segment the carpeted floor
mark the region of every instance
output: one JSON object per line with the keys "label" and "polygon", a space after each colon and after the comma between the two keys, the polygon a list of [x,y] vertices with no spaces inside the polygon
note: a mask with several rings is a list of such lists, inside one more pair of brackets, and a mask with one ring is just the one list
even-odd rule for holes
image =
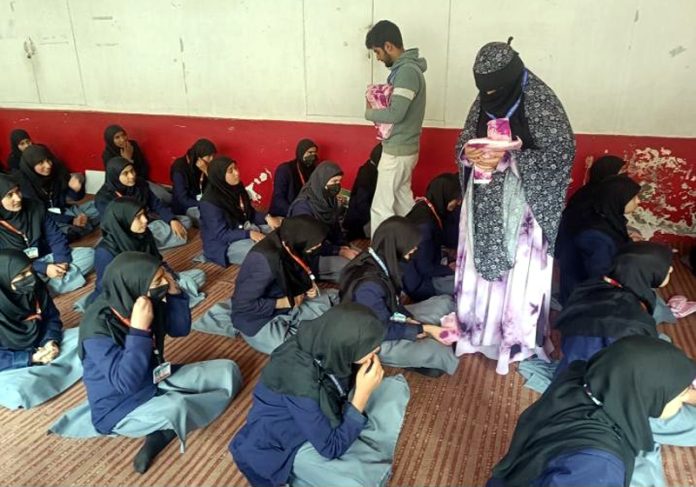
{"label": "carpeted floor", "polygon": [[[239,364],[245,379],[245,387],[223,415],[211,425],[190,435],[186,453],[180,454],[176,442],[169,446],[145,475],[135,474],[130,463],[142,441],[124,438],[103,438],[87,440],[68,440],[45,434],[47,429],[63,412],[85,400],[85,392],[81,381],[60,396],[37,408],[27,411],[0,411],[3,432],[0,438],[0,485],[51,485],[109,486],[128,485],[186,486],[241,486],[247,483],[235,467],[227,449],[228,441],[240,427],[250,406],[250,394],[267,359],[247,346],[241,338],[233,339],[193,332],[188,337],[168,340],[167,355],[172,362],[185,363],[216,358],[231,358]],[[404,427],[399,440],[391,485],[404,486],[471,486],[484,484],[492,467],[505,452],[519,414],[536,399],[537,394],[522,387],[522,379],[513,369],[508,376],[496,376],[494,362],[478,355],[463,357],[456,375],[432,379],[406,372],[412,395]],[[668,448],[664,449],[665,470],[670,485],[696,485],[696,448]],[[194,319],[217,301],[229,299],[238,268],[223,269],[211,264],[196,264],[207,272],[208,281],[204,289],[209,298],[194,311]],[[675,324],[661,327],[677,344],[696,357],[696,314]],[[696,280],[683,265],[675,260],[675,272],[665,295],[682,294],[696,299]],[[200,240],[196,235],[188,245],[165,252],[165,258],[177,271],[191,268],[190,260],[202,250]],[[71,310],[72,301],[91,290],[91,286],[56,299],[66,327],[78,326],[80,316]],[[93,237],[79,244],[92,246],[97,240]]]}

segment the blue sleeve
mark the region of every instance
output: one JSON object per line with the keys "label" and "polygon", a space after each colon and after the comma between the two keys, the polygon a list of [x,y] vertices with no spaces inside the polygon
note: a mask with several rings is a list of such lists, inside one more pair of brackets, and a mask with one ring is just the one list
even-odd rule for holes
{"label": "blue sleeve", "polygon": [[232,300],[235,312],[262,317],[270,317],[274,315],[276,311],[276,298],[266,296],[267,290],[275,280],[275,278],[265,257],[257,252],[251,251],[246,257],[240,270]]}
{"label": "blue sleeve", "polygon": [[150,363],[153,351],[153,342],[150,333],[130,328],[123,347],[116,345],[110,337],[100,337],[85,339],[82,346],[84,350],[112,388],[123,394],[132,394],[138,392],[151,373]]}
{"label": "blue sleeve", "polygon": [[587,231],[580,234],[576,237],[576,245],[580,253],[587,278],[599,278],[605,275],[611,269],[616,252],[616,247],[612,240],[607,236],[595,231]]}
{"label": "blue sleeve", "polygon": [[4,348],[0,348],[0,371],[23,368],[31,366],[31,357],[32,355],[30,351],[24,350],[16,351]]}
{"label": "blue sleeve", "polygon": [[76,202],[84,198],[86,193],[85,186],[83,182],[81,189],[77,192],[72,189],[68,187],[65,193],[65,197],[68,198],[74,202]]}
{"label": "blue sleeve", "polygon": [[441,254],[441,246],[435,243],[429,228],[419,243],[418,249],[413,258],[415,267],[419,275],[433,277],[442,277],[454,274],[454,271],[447,266],[441,265],[439,257]]}
{"label": "blue sleeve", "polygon": [[47,212],[47,215],[55,222],[68,225],[72,224],[74,217],[64,213],[58,214],[50,212]]}
{"label": "blue sleeve", "polygon": [[206,202],[201,202],[200,207],[200,219],[204,222],[208,235],[206,237],[228,245],[236,241],[249,238],[249,231],[238,228],[231,228],[222,210],[216,206]]}
{"label": "blue sleeve", "polygon": [[422,333],[422,326],[394,322],[390,319],[392,315],[386,303],[386,294],[383,288],[379,284],[372,282],[367,282],[358,285],[354,292],[353,300],[357,303],[361,304],[371,309],[387,328],[387,332],[384,341],[405,339],[412,341],[416,340],[418,334]]}
{"label": "blue sleeve", "polygon": [[52,299],[49,296],[45,309],[42,310],[42,320],[44,323],[45,328],[44,334],[38,346],[43,346],[50,341],[56,341],[59,345],[62,341],[63,335],[63,324],[60,317],[60,314]]}
{"label": "blue sleeve", "polygon": [[148,185],[148,194],[147,203],[148,209],[158,214],[160,218],[167,223],[170,223],[173,218],[174,220],[174,215],[169,206],[164,203],[150,190]]}
{"label": "blue sleeve", "polygon": [[269,213],[258,211],[254,211],[254,222],[257,226],[266,225],[267,223],[265,219],[268,214]]}
{"label": "blue sleeve", "polygon": [[109,201],[105,200],[107,199],[97,198],[98,194],[97,193],[94,200],[95,206],[99,214],[100,220],[103,220],[105,211],[107,206],[108,206]]}
{"label": "blue sleeve", "polygon": [[48,213],[44,216],[43,225],[43,236],[53,254],[54,263],[72,263],[72,258],[71,251],[65,236],[59,229],[54,221],[49,217]]}
{"label": "blue sleeve", "polygon": [[349,403],[345,406],[341,424],[335,428],[332,428],[329,419],[324,415],[316,401],[307,398],[292,396],[283,396],[284,403],[305,439],[310,442],[320,455],[331,460],[342,456],[359,436],[365,426],[367,418]]}
{"label": "blue sleeve", "polygon": [[182,208],[198,207],[198,201],[190,195],[188,184],[188,180],[181,172],[177,171],[172,174],[173,190],[173,198]]}
{"label": "blue sleeve", "polygon": [[286,166],[282,165],[277,168],[275,175],[272,198],[272,209],[280,216],[285,216],[288,214],[289,208],[292,202],[289,198],[289,192],[291,181],[289,171],[286,170]]}
{"label": "blue sleeve", "polygon": [[101,285],[105,270],[114,258],[113,254],[102,246],[97,246],[95,250],[95,261],[94,263],[96,275],[95,288],[95,297],[101,293],[102,289]]}
{"label": "blue sleeve", "polygon": [[188,335],[191,329],[191,312],[189,306],[189,296],[183,291],[177,295],[167,294],[166,310],[167,314],[167,334],[173,337],[182,337]]}
{"label": "blue sleeve", "polygon": [[620,459],[614,455],[600,450],[590,449],[583,451],[575,452],[557,457],[549,462],[543,474],[534,482],[534,486],[554,486],[581,487],[590,485],[600,487],[620,487],[624,485],[625,475],[625,467]]}
{"label": "blue sleeve", "polygon": [[302,200],[292,205],[291,211],[288,212],[288,216],[294,216],[307,215],[313,218],[316,218],[308,201],[306,200]]}

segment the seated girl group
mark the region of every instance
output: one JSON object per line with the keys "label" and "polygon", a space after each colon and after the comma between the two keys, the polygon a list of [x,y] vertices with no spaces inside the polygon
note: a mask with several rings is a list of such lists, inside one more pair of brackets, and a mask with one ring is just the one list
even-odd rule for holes
{"label": "seated girl group", "polygon": [[[82,178],[70,175],[45,146],[32,144],[27,132],[13,131],[12,176],[0,175],[2,202],[0,226],[0,382],[5,390],[0,403],[8,408],[33,407],[59,394],[83,376],[88,401],[66,413],[50,428],[53,433],[74,438],[111,434],[146,438],[134,461],[135,471],[145,472],[158,453],[177,437],[183,450],[188,431],[206,426],[223,413],[242,386],[242,375],[234,361],[223,359],[183,365],[170,363],[165,356],[165,337],[184,337],[193,329],[235,337],[238,333],[251,347],[271,357],[253,391],[253,403],[244,425],[233,437],[228,447],[236,464],[252,485],[383,485],[388,479],[410,392],[403,375],[384,378],[383,364],[434,377],[455,372],[458,362],[451,345],[459,329],[441,327],[441,319],[453,311],[454,274],[443,246],[453,247],[447,227],[463,198],[457,174],[437,175],[406,217],[393,216],[380,224],[366,250],[352,248],[347,237],[365,238],[379,146],[361,170],[346,213],[339,197],[343,172],[333,161],[318,162],[318,146],[307,139],[299,142],[295,159],[278,166],[269,214],[254,209],[234,160],[217,154],[214,144],[202,138],[171,166],[172,192],[146,181],[147,165],[140,149],[119,126],[105,130],[106,181],[91,205],[76,205],[84,193]],[[562,218],[555,252],[560,263],[562,311],[557,320],[563,357],[540,387],[544,395],[520,416],[507,453],[493,469],[488,485],[659,485],[664,482],[659,445],[695,446],[696,363],[658,334],[657,324],[671,318],[656,289],[667,285],[672,271],[672,251],[657,243],[631,241],[625,215],[637,208],[640,186],[621,172],[623,160],[605,156],[592,165],[590,182],[569,201]],[[190,224],[199,225],[206,260],[224,266],[241,265],[231,300],[214,306],[194,324],[189,307],[200,297],[201,275],[186,279],[168,266],[158,250],[185,243]],[[98,277],[78,330],[64,328],[50,295],[77,289],[94,266]],[[95,250],[68,247],[68,241],[89,232],[100,223],[103,238]]]}

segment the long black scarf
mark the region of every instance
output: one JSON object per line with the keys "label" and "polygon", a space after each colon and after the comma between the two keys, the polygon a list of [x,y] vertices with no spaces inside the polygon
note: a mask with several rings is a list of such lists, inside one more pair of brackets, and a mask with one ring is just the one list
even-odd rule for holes
{"label": "long black scarf", "polygon": [[383,325],[367,307],[352,303],[342,303],[327,311],[324,315],[314,320],[301,322],[298,333],[272,352],[269,364],[262,371],[261,382],[276,393],[309,398],[316,401],[324,414],[330,421],[332,428],[337,426],[341,423],[343,406],[347,400],[347,390],[342,390],[334,380],[345,380],[351,376],[353,364],[378,347],[384,339],[385,329]]}
{"label": "long black scarf", "polygon": [[[313,283],[303,266],[298,263],[296,259],[300,259],[307,268],[309,267],[307,250],[320,244],[325,240],[329,230],[327,226],[307,215],[302,215],[285,218],[279,228],[272,232],[254,246],[252,251],[261,253],[266,259],[273,274],[278,280],[281,288],[290,301],[291,305],[294,305],[294,297],[304,293],[313,287]],[[283,242],[291,249],[292,255],[283,247]]]}
{"label": "long black scarf", "polygon": [[[52,207],[58,205],[61,199],[61,194],[68,189],[70,174],[63,164],[54,157],[48,148],[40,144],[33,144],[25,149],[22,155],[20,165],[19,174],[22,179],[27,185],[31,186],[36,195],[46,207]],[[46,160],[50,160],[52,164],[51,173],[47,176],[40,175],[35,171],[35,167]]]}
{"label": "long black scarf", "polygon": [[[119,132],[127,133],[122,126],[113,124],[106,127],[103,135],[105,146],[101,156],[105,167],[109,160],[115,157],[121,157],[121,149],[115,144],[114,139],[115,135]],[[132,163],[138,175],[146,181],[149,176],[148,166],[143,153],[136,141],[128,139],[133,148]]]}
{"label": "long black scarf", "polygon": [[227,220],[230,226],[235,227],[254,220],[255,210],[244,185],[241,181],[236,185],[232,186],[228,184],[225,178],[226,172],[229,166],[237,162],[225,156],[218,156],[208,165],[208,184],[200,200],[210,203],[223,210]]}
{"label": "long black scarf", "polygon": [[[449,213],[447,207],[450,201],[461,198],[461,190],[459,178],[457,174],[449,173],[444,173],[435,177],[429,184],[426,191],[426,197],[427,201],[418,201],[406,217],[414,223],[419,224],[435,220],[439,226],[443,225]],[[434,208],[435,215],[428,204],[428,203]]]}
{"label": "long black scarf", "polygon": [[10,134],[10,152],[8,156],[8,171],[19,170],[22,153],[18,146],[20,142],[27,139],[32,140],[29,134],[26,130],[20,129],[15,129]]}
{"label": "long black scarf", "polygon": [[183,174],[187,181],[189,187],[197,194],[201,193],[205,189],[207,182],[207,177],[196,164],[199,158],[214,155],[217,151],[216,146],[209,139],[198,139],[187,151],[185,155],[175,160],[170,171],[170,177],[173,181],[175,173]]}
{"label": "long black scarf", "polygon": [[107,249],[115,256],[123,252],[133,251],[146,253],[162,259],[157,247],[156,242],[151,232],[147,227],[143,234],[133,233],[130,228],[133,221],[138,213],[146,208],[136,200],[126,197],[114,199],[106,208],[101,223],[102,241],[97,245]]}
{"label": "long black scarf", "polygon": [[129,161],[119,156],[113,158],[108,161],[106,167],[105,182],[95,196],[95,201],[106,204],[119,197],[129,197],[144,205],[148,204],[149,188],[146,181],[139,176],[136,169],[136,183],[132,186],[127,186],[120,182],[119,178],[122,171],[129,166],[136,167]]}
{"label": "long black scarf", "polygon": [[295,159],[287,162],[291,167],[291,171],[293,183],[296,193],[298,193],[304,185],[310,178],[317,165],[316,160],[309,164],[304,161],[304,155],[306,151],[312,148],[319,148],[311,139],[302,139],[297,144],[295,152]]}
{"label": "long black scarf", "polygon": [[43,281],[37,277],[34,292],[27,294],[20,294],[11,289],[11,281],[32,264],[23,252],[16,250],[2,249],[0,253],[0,346],[14,350],[26,350],[36,345],[41,331],[39,324],[41,318],[36,309],[45,310],[48,304],[49,296]]}
{"label": "long black scarf", "polygon": [[[22,236],[0,225],[0,248],[13,249],[22,251],[28,247],[36,247],[43,233],[42,227],[46,210],[42,203],[23,197],[21,211],[15,212],[7,210],[0,204],[0,219],[6,222],[14,228],[25,235],[28,241],[28,245]],[[0,195],[3,197],[11,190],[19,186],[16,180],[11,175],[0,174]]]}
{"label": "long black scarf", "polygon": [[[135,302],[140,296],[146,296],[152,281],[162,263],[161,259],[153,255],[137,252],[123,252],[115,257],[107,268],[102,281],[103,292],[87,309],[79,327],[79,340],[78,353],[81,359],[85,358],[82,344],[85,340],[98,336],[110,337],[116,345],[123,348],[128,331],[128,325],[122,322],[114,312],[114,310],[124,318],[129,320],[131,316]],[[154,317],[151,327],[155,345],[164,361],[164,347],[165,329],[164,324],[166,309],[165,302],[153,302]]]}
{"label": "long black scarf", "polygon": [[[493,468],[493,477],[505,486],[515,487],[529,485],[543,473],[549,461],[563,453],[592,448],[615,454],[623,461],[626,470],[625,485],[629,485],[633,472],[635,457],[639,451],[651,451],[654,445],[649,419],[659,417],[667,403],[687,388],[696,375],[696,364],[681,351],[667,342],[646,336],[632,336],[620,340],[595,355],[589,362],[577,361],[572,363],[567,371],[557,378],[537,402],[532,405],[520,416],[507,455]],[[600,404],[593,402],[588,393]]]}
{"label": "long black scarf", "polygon": [[382,285],[388,295],[388,306],[392,312],[397,311],[399,299],[402,287],[401,263],[407,253],[419,244],[421,236],[416,225],[412,223],[404,217],[394,216],[384,221],[375,232],[371,247],[388,270],[386,274],[382,267],[368,251],[364,251],[346,265],[341,274],[339,282],[339,295],[342,301],[351,302],[356,288],[365,281],[373,281]]}
{"label": "long black scarf", "polygon": [[344,175],[342,169],[335,163],[331,161],[325,161],[317,166],[310,177],[308,182],[302,189],[291,206],[289,213],[292,213],[292,207],[301,201],[308,200],[316,219],[330,226],[335,225],[339,218],[340,210],[337,197],[328,193],[325,186],[331,178],[340,175]]}

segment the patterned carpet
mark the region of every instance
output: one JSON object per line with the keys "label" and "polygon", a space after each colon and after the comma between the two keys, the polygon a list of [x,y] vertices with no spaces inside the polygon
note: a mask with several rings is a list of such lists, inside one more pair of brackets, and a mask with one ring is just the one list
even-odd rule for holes
{"label": "patterned carpet", "polygon": [[[246,385],[224,414],[210,426],[189,436],[187,452],[180,454],[176,442],[170,445],[145,475],[135,474],[130,463],[142,441],[125,438],[102,438],[87,440],[68,440],[45,434],[48,427],[66,410],[85,400],[85,391],[81,381],[60,396],[37,408],[27,411],[0,411],[3,433],[0,439],[0,485],[56,485],[105,486],[133,485],[164,486],[241,486],[247,483],[235,466],[227,450],[228,441],[241,426],[251,403],[250,393],[267,358],[247,346],[244,341],[194,332],[186,338],[170,339],[167,345],[167,357],[174,362],[184,363],[217,358],[230,358],[239,363]],[[485,484],[492,467],[505,452],[519,414],[536,399],[537,394],[522,387],[522,380],[513,368],[508,376],[496,376],[494,362],[477,355],[464,357],[455,376],[430,379],[406,372],[412,395],[402,433],[399,440],[391,485],[406,486],[471,486]],[[670,485],[696,485],[696,448],[668,448],[664,449],[665,470]],[[217,301],[229,299],[238,268],[222,269],[212,264],[196,264],[207,272],[208,281],[204,289],[209,298],[194,311],[194,319]],[[661,327],[677,344],[696,357],[696,314],[678,323]],[[696,299],[696,280],[682,264],[675,259],[675,274],[664,295],[682,294]],[[165,252],[165,258],[177,271],[190,268],[191,259],[202,251],[200,240],[196,235],[188,245]],[[91,289],[92,277],[88,287],[57,299],[66,327],[78,326],[79,315],[70,310],[73,301]],[[79,244],[94,245],[95,236]]]}

